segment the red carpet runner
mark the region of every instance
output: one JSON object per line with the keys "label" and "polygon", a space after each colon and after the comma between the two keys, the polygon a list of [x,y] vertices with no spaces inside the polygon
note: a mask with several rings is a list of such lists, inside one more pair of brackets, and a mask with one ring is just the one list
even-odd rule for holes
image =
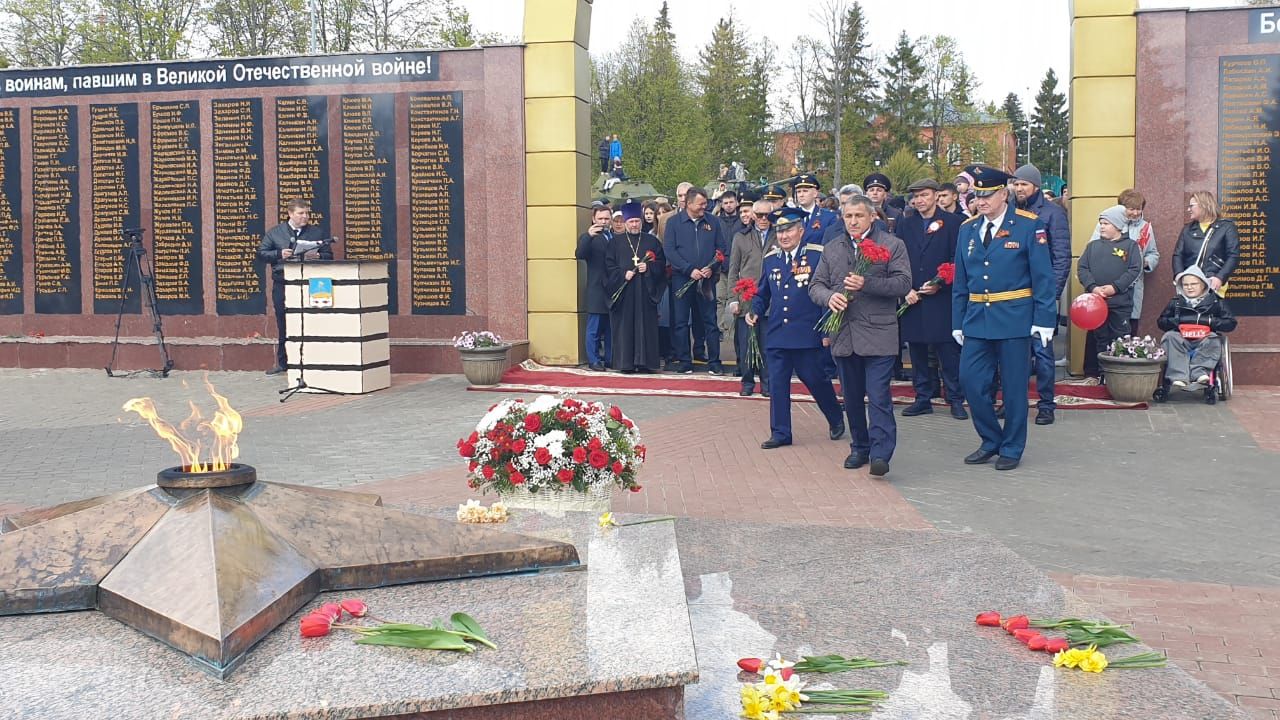
{"label": "red carpet runner", "polygon": [[[628,375],[575,368],[543,366],[531,360],[508,370],[499,385],[488,387],[471,387],[470,390],[509,393],[571,393],[609,395],[659,395],[766,401],[758,392],[748,398],[737,395],[742,384],[736,376],[712,376],[702,373],[687,375],[668,374]],[[1059,409],[1139,409],[1147,407],[1145,403],[1123,403],[1112,400],[1104,386],[1097,385],[1095,380],[1070,380],[1057,383],[1055,390]],[[894,382],[892,389],[895,404],[909,404],[914,398],[914,392],[909,382]],[[801,382],[792,381],[792,397],[793,401],[814,402]],[[1034,405],[1037,398],[1033,382],[1028,403]],[[935,405],[946,406],[943,400],[934,400]]]}

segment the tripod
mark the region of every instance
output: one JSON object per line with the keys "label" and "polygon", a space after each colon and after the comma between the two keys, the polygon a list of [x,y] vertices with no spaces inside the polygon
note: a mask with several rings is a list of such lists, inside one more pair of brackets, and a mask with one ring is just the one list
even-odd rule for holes
{"label": "tripod", "polygon": [[[340,395],[345,393],[331,389],[308,385],[305,379],[305,343],[306,339],[305,324],[306,313],[304,308],[299,309],[298,360],[299,377],[295,384],[278,391],[281,404],[299,392],[305,390],[315,393]],[[295,255],[296,261],[301,267],[306,265],[306,252]],[[334,242],[334,238],[326,238],[319,241],[321,248]],[[284,333],[285,329],[281,327],[280,332]]]}
{"label": "tripod", "polygon": [[[105,370],[109,377],[129,377],[146,371],[154,376],[166,377],[173,366],[163,335],[161,314],[158,307],[153,269],[143,262],[146,252],[142,242],[143,228],[123,228],[121,233],[126,242],[125,261],[120,288],[121,297],[116,321],[111,360]],[[162,362],[161,369],[135,371],[117,375],[112,372],[117,359],[122,321],[129,293],[135,276],[143,307],[152,320],[152,330],[156,338]]]}

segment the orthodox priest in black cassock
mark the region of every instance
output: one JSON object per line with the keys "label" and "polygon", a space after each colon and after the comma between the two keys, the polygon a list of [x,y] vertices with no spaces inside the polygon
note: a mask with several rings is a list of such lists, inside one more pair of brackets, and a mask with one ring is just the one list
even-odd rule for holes
{"label": "orthodox priest in black cassock", "polygon": [[614,367],[623,373],[652,372],[660,369],[658,306],[666,287],[666,260],[660,243],[656,237],[642,231],[643,211],[641,203],[629,201],[621,207],[625,224],[625,232],[613,236],[605,256],[606,290],[618,299],[611,304],[610,318]]}

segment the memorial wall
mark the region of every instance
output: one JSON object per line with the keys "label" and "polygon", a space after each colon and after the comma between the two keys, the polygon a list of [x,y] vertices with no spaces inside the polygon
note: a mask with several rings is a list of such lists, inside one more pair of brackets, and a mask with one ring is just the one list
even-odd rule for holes
{"label": "memorial wall", "polygon": [[[524,284],[524,246],[509,247],[524,231],[523,147],[522,108],[520,47],[448,51],[270,58],[0,71],[0,328],[0,334],[110,335],[121,307],[126,315],[125,334],[149,335],[150,320],[141,316],[137,281],[127,282],[126,237],[141,233],[155,277],[157,299],[169,335],[242,337],[276,332],[268,316],[269,274],[254,253],[265,231],[285,219],[284,202],[305,197],[340,258],[390,262],[392,341],[446,339],[465,329],[495,328],[516,339],[527,336],[523,294],[489,292],[494,285]],[[488,251],[488,242],[501,242],[507,253],[502,263]]]}

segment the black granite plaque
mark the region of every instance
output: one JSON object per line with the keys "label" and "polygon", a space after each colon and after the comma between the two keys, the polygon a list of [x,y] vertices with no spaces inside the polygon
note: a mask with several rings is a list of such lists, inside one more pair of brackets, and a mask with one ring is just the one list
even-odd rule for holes
{"label": "black granite plaque", "polygon": [[465,315],[465,260],[463,188],[462,92],[455,92],[413,94],[408,97],[409,192],[411,211],[411,283],[412,313],[424,315]]}
{"label": "black granite plaque", "polygon": [[139,228],[139,202],[138,109],[135,103],[119,104],[95,104],[89,106],[90,126],[90,162],[93,264],[93,313],[98,314],[116,313],[120,310],[123,288],[125,312],[138,313],[140,308],[140,279],[132,268],[127,289],[122,284],[126,271],[126,242],[122,230]]}
{"label": "black granite plaque", "polygon": [[275,145],[277,186],[280,205],[277,221],[284,222],[288,214],[283,204],[295,198],[307,199],[311,204],[311,224],[325,224],[329,215],[329,200],[327,96],[281,97],[276,99],[276,140]]}
{"label": "black granite plaque", "polygon": [[[1280,231],[1280,196],[1272,197],[1272,187],[1280,187],[1280,167],[1272,161],[1280,146],[1280,55],[1220,57],[1218,172],[1218,198],[1221,216],[1232,219],[1237,224],[1240,240],[1240,262],[1228,280],[1227,297],[1234,313],[1244,316],[1272,316],[1280,314],[1280,294],[1276,291],[1280,276],[1280,243],[1274,235]],[[1276,229],[1270,224],[1273,219],[1278,223]]]}
{"label": "black granite plaque", "polygon": [[20,205],[21,201],[21,145],[18,110],[9,108],[0,109],[0,314],[21,314],[23,310],[22,285],[23,269],[21,247]]}
{"label": "black granite plaque", "polygon": [[157,302],[161,313],[168,315],[195,315],[203,313],[202,255],[200,249],[201,229],[200,186],[200,154],[201,150],[198,100],[151,104],[151,143],[152,231]]}
{"label": "black granite plaque", "polygon": [[397,314],[396,230],[395,155],[395,97],[389,94],[372,95],[345,95],[340,98],[343,178],[343,231],[340,237],[346,258],[356,260],[384,260],[389,262],[390,286],[389,313]]}
{"label": "black granite plaque", "polygon": [[261,98],[212,101],[212,117],[214,229],[214,252],[216,276],[216,307],[219,315],[261,314],[265,312],[264,266],[256,260],[256,250],[265,232],[262,106]]}
{"label": "black granite plaque", "polygon": [[35,283],[35,312],[49,314],[78,314],[82,311],[81,290],[78,113],[74,105],[32,108],[31,139],[33,264]]}

